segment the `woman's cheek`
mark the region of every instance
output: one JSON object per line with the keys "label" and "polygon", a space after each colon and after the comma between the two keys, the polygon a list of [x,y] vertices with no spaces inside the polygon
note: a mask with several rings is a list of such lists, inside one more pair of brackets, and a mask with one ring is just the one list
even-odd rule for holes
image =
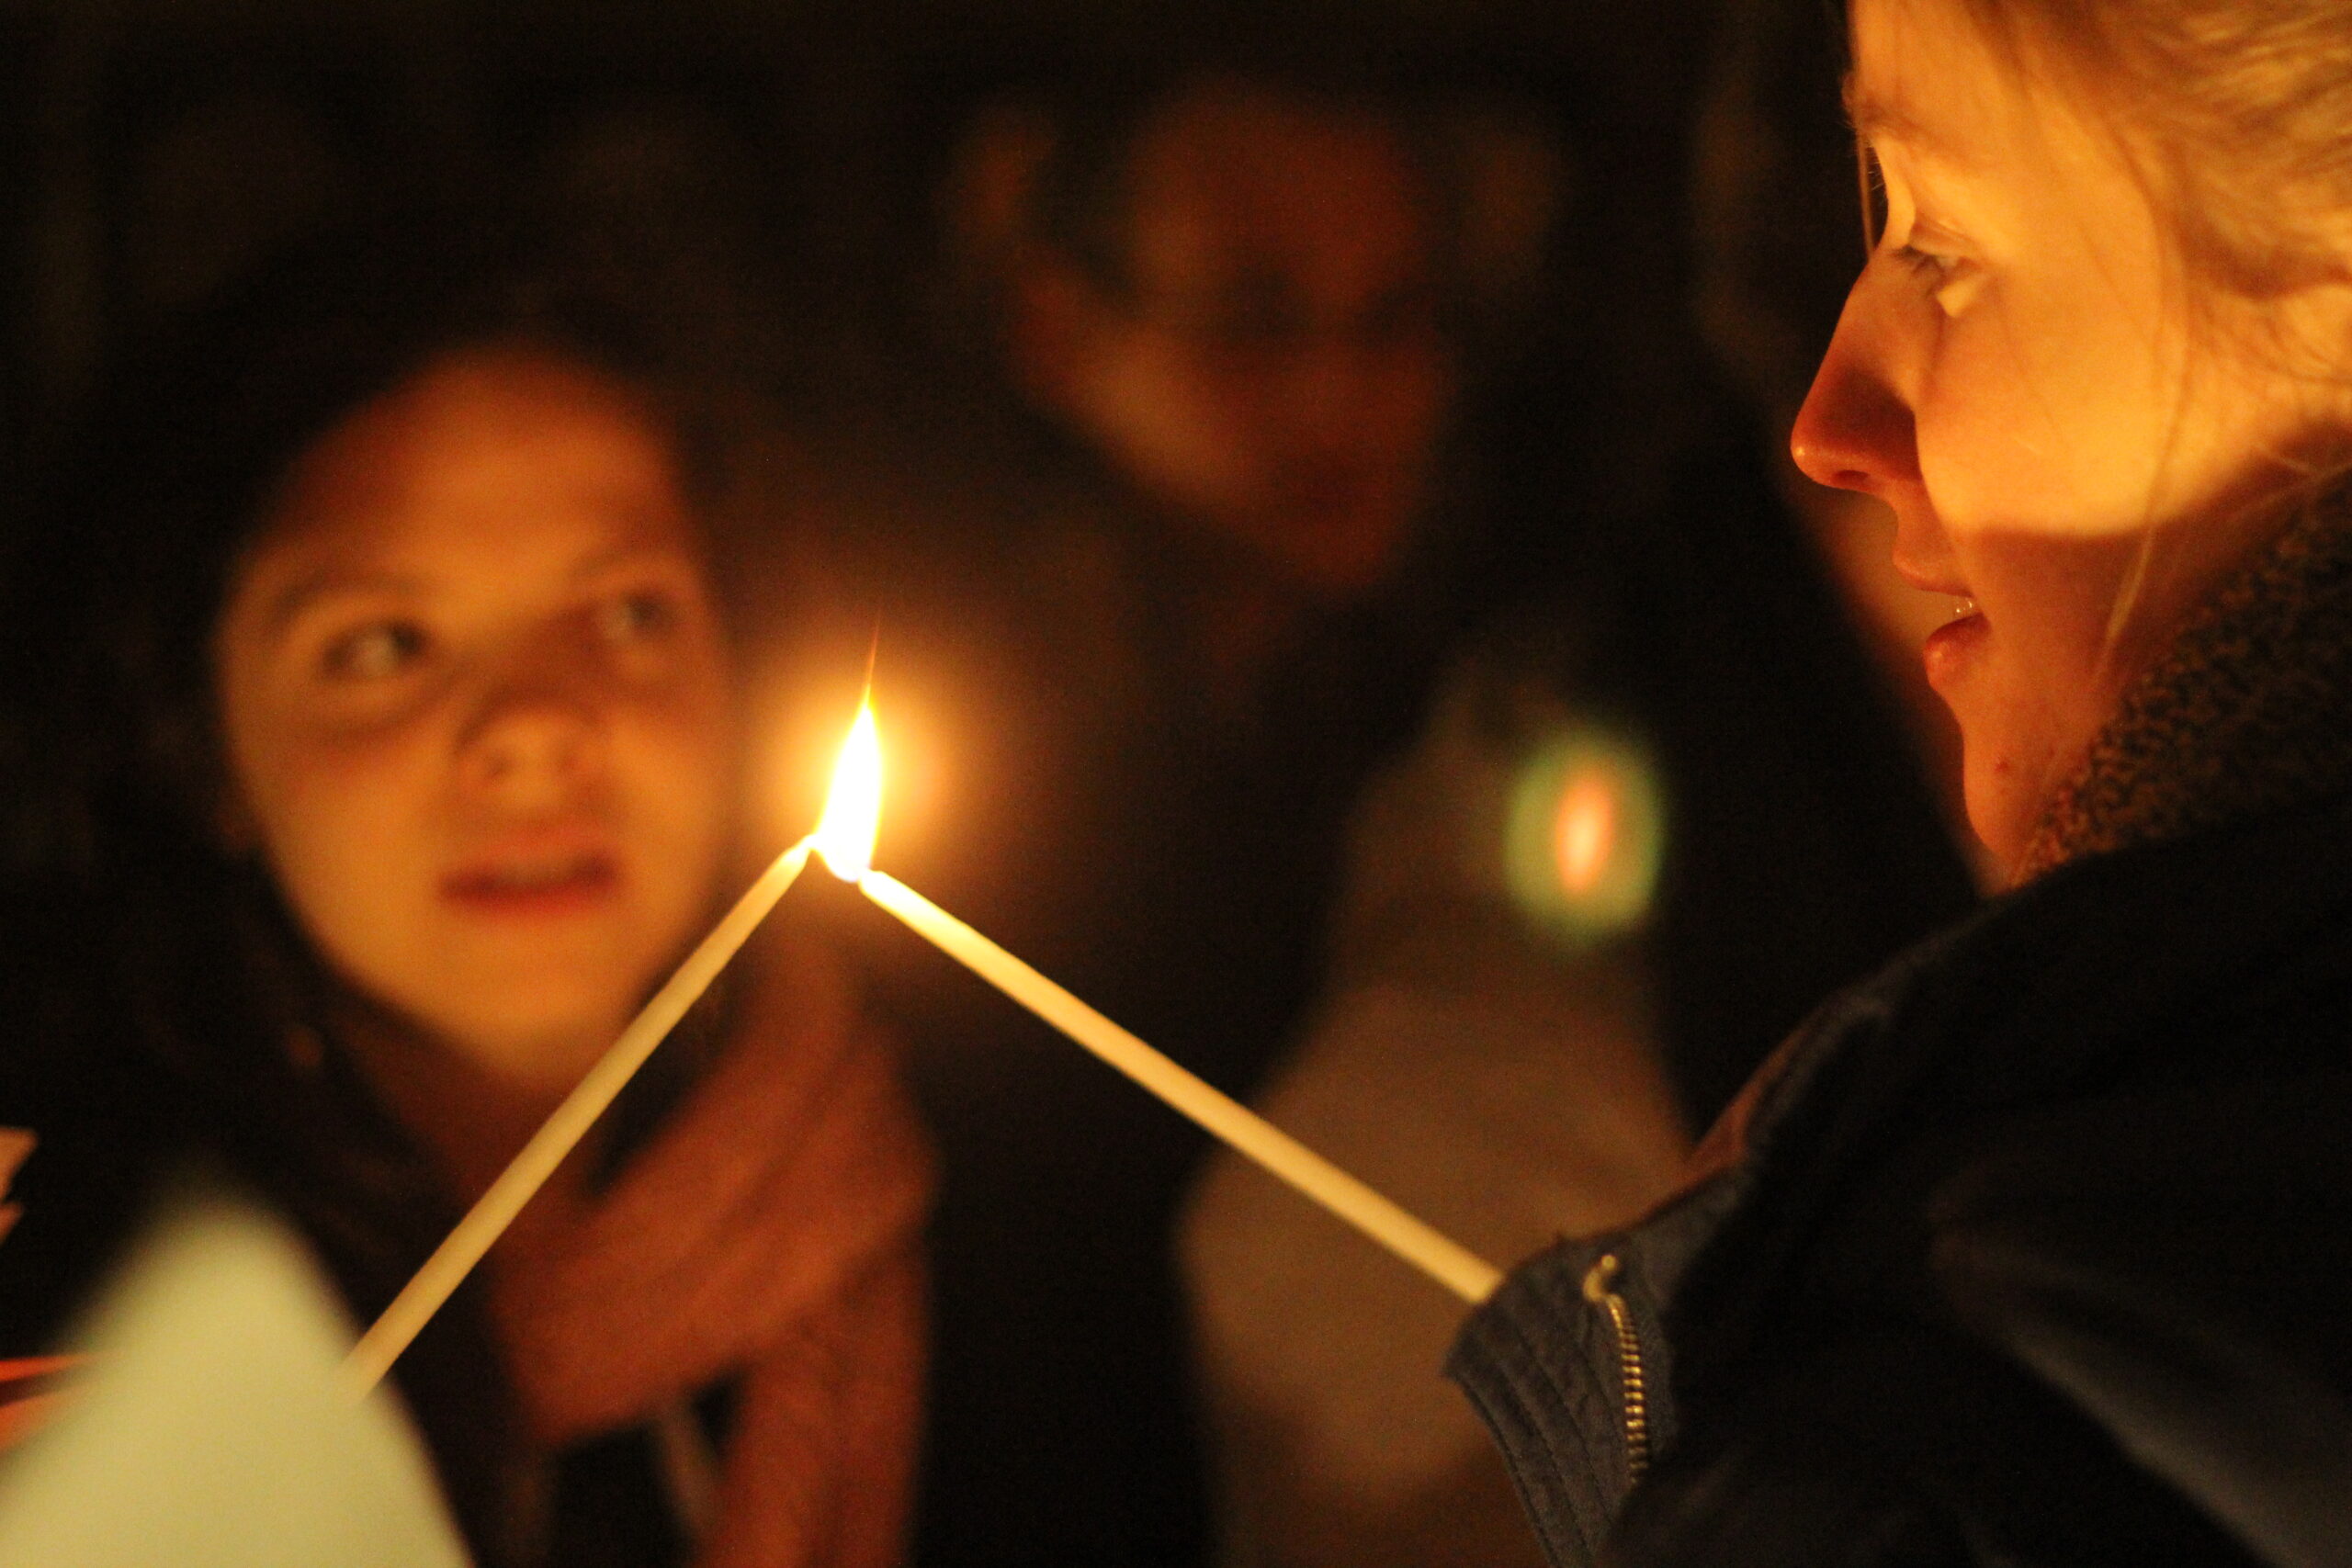
{"label": "woman's cheek", "polygon": [[1986,330],[1993,324],[1980,315],[1947,323],[1916,415],[1916,438],[1923,483],[1956,544],[1997,529],[2045,525],[2052,515],[2051,498],[2060,484],[2048,461],[2053,446],[2044,412],[2047,404],[2033,389],[2038,377],[2014,355],[2001,333]]}
{"label": "woman's cheek", "polygon": [[359,880],[381,879],[430,852],[426,840],[433,803],[441,796],[422,747],[413,736],[378,730],[360,738],[346,734],[315,735],[290,746],[282,796],[290,848],[300,845],[309,871],[329,867]]}
{"label": "woman's cheek", "polygon": [[[639,820],[659,822],[668,854],[685,854],[696,866],[713,869],[732,821],[735,751],[734,714],[718,685],[696,682],[672,691],[662,701],[636,705],[613,730],[611,754],[626,776],[622,785],[633,798],[630,815]],[[759,790],[765,782],[754,779],[750,787]]]}
{"label": "woman's cheek", "polygon": [[1922,356],[1916,385],[1907,400],[1911,414],[1913,449],[1920,480],[1942,529],[1957,543],[1994,511],[1991,489],[1999,477],[1988,471],[1982,458],[1990,438],[1982,388],[1985,379],[1965,335],[1947,329],[1936,332],[1928,353]]}

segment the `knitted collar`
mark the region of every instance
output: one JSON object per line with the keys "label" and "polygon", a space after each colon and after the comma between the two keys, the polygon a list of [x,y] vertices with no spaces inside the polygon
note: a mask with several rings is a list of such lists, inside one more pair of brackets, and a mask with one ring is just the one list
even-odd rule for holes
{"label": "knitted collar", "polygon": [[2116,716],[2096,738],[2081,767],[2054,793],[2019,863],[2017,881],[2026,882],[2067,861],[2156,841],[2311,801],[2352,784],[2352,492],[2339,488],[2303,506],[2285,532],[2210,599],[2155,665],[2128,688]]}
{"label": "knitted collar", "polygon": [[589,1199],[549,1189],[519,1215],[490,1258],[492,1314],[526,1414],[541,1439],[557,1445],[637,1421],[789,1338],[888,1257],[910,1245],[930,1196],[931,1155],[894,1076],[887,1043],[860,1020],[842,978],[811,946],[767,939],[753,950],[773,970],[752,989],[728,1055],[606,1191]]}

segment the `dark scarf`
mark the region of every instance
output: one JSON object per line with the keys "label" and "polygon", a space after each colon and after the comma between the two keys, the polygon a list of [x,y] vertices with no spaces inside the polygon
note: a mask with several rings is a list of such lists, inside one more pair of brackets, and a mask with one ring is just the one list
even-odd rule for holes
{"label": "dark scarf", "polygon": [[2021,882],[2078,857],[2183,837],[2194,831],[2312,800],[2352,782],[2352,494],[2339,489],[2301,507],[2286,531],[2209,599],[2155,665],[2133,683],[2076,773],[2053,795],[2019,865]]}

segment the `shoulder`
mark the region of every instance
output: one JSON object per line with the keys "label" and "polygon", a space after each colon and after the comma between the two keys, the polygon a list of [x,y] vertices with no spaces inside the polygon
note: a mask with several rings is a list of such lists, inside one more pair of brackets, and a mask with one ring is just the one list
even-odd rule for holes
{"label": "shoulder", "polygon": [[2352,1067],[2154,1089],[2041,1112],[1944,1184],[1930,1209],[1930,1274],[1958,1322],[1975,1338],[2021,1365],[2109,1432],[2124,1450],[2275,1562],[2352,1560],[2352,1523],[2341,1503],[2352,1491],[2352,1352],[2340,1329],[2352,1314]]}
{"label": "shoulder", "polygon": [[1744,1207],[1712,1289],[1678,1301],[1679,1324],[1718,1347],[1704,1390],[1692,1382],[1685,1438],[1627,1510],[1623,1562],[1902,1562],[2012,1529],[2019,1562],[2129,1560],[2133,1553],[2064,1547],[2159,1517],[2176,1536],[2148,1537],[2146,1560],[2297,1563],[2352,1561],[2352,1350],[2340,1327],[2352,1314],[2352,934],[2342,911],[2340,835],[2318,818],[2086,867],[1933,943],[1825,1012],[1767,1108],[1750,1150],[1778,1201]]}
{"label": "shoulder", "polygon": [[2116,1562],[2160,1562],[2213,1568],[2335,1559],[2260,1557],[2120,1447],[2109,1433],[2006,1356],[1959,1335],[1924,1325],[1844,1325],[1812,1341],[1781,1343],[1753,1363],[1718,1417],[1663,1457],[1614,1524],[1605,1559],[1611,1568],[1685,1568],[1735,1562],[1746,1568],[1949,1568],[1997,1563],[2021,1568]]}

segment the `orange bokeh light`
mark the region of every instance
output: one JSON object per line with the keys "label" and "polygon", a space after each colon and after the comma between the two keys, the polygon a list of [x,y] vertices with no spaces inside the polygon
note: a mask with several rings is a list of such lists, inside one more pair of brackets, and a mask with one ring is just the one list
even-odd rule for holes
{"label": "orange bokeh light", "polygon": [[1563,889],[1570,897],[1584,897],[1596,890],[1610,867],[1619,840],[1620,790],[1607,769],[1595,766],[1576,774],[1562,793],[1556,816],[1554,840],[1555,858]]}

